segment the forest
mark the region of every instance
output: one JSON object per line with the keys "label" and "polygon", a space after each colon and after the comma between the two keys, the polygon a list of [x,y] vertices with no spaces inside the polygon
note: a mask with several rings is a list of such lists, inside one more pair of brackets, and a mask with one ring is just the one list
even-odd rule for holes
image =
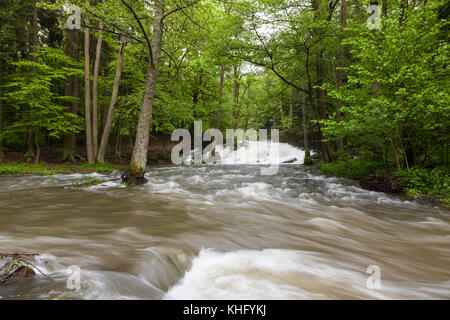
{"label": "forest", "polygon": [[[3,174],[8,174],[16,164],[75,163],[101,167],[103,163],[120,163],[129,168],[127,180],[132,184],[141,184],[149,160],[152,156],[167,160],[170,153],[170,134],[177,128],[193,129],[194,120],[203,120],[203,128],[280,129],[281,140],[302,148],[305,152],[304,164],[320,164],[322,173],[359,179],[372,175],[379,177],[400,177],[402,189],[411,194],[429,194],[449,199],[450,90],[448,37],[450,2],[443,0],[385,0],[377,2],[361,0],[108,0],[0,0],[0,160]],[[161,142],[160,150],[149,152],[149,141]]]}

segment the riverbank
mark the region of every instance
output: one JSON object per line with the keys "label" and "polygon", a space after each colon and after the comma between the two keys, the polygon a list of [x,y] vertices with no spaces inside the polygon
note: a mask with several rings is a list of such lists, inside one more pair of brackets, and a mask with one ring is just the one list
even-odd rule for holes
{"label": "riverbank", "polygon": [[[129,143],[124,142],[119,149],[114,152],[109,152],[106,156],[105,163],[88,164],[83,161],[86,157],[86,153],[83,147],[77,148],[76,154],[81,156],[82,160],[77,158],[77,162],[73,163],[69,161],[61,161],[62,151],[61,147],[45,146],[41,147],[40,164],[25,161],[25,150],[19,150],[3,149],[4,153],[4,158],[0,165],[0,176],[21,175],[33,174],[38,175],[63,174],[84,173],[90,173],[94,172],[103,173],[109,173],[115,171],[125,171],[130,161],[133,149]],[[149,142],[149,146],[148,165],[159,165],[171,163],[170,156],[170,147],[175,143],[166,140],[161,136],[152,136]]]}
{"label": "riverbank", "polygon": [[358,181],[359,185],[363,188],[368,190],[389,193],[398,193],[403,195],[412,200],[416,200],[421,203],[433,206],[441,206],[450,209],[450,171],[448,167],[440,166],[433,168],[412,168],[409,170],[395,170],[391,168],[386,168],[378,163],[365,161],[361,159],[350,159],[332,163],[328,163],[320,165],[320,170],[323,174],[354,179]]}
{"label": "riverbank", "polygon": [[116,171],[121,171],[126,169],[126,166],[122,165],[113,165],[108,163],[100,164],[62,164],[42,163],[38,164],[20,163],[4,163],[0,165],[0,176],[25,175],[40,175],[63,174],[83,173],[83,174],[96,172],[99,173],[110,173]]}

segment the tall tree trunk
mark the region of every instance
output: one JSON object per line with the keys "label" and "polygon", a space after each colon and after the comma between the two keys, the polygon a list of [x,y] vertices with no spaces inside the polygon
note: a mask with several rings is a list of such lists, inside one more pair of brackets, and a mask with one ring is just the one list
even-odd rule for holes
{"label": "tall tree trunk", "polygon": [[222,129],[222,112],[223,95],[224,77],[225,71],[225,67],[222,63],[221,74],[220,74],[219,93],[219,97],[217,114],[218,118],[216,124],[216,128],[220,130]]}
{"label": "tall tree trunk", "polygon": [[143,101],[140,113],[136,135],[135,144],[131,160],[128,174],[123,176],[122,180],[130,185],[146,183],[145,176],[144,178],[147,162],[147,158],[149,135],[151,116],[152,118],[152,108],[154,100],[155,89],[158,75],[159,63],[162,45],[164,11],[162,5],[159,1],[156,1],[154,10],[155,14],[153,28],[153,34],[151,42],[151,52],[153,52],[153,58],[150,63],[144,91]]}
{"label": "tall tree trunk", "polygon": [[236,123],[236,111],[239,100],[239,91],[240,87],[239,82],[239,73],[237,65],[233,66],[233,76],[234,74],[233,83],[233,97],[232,116],[232,129],[236,129],[237,124]]}
{"label": "tall tree trunk", "polygon": [[291,132],[292,130],[293,114],[293,102],[291,101],[289,105],[289,118],[288,131]]}
{"label": "tall tree trunk", "polygon": [[[64,136],[63,145],[63,155],[61,161],[67,160],[71,162],[75,162],[77,157],[82,161],[82,157],[76,153],[76,134],[73,132]],[[67,92],[71,91],[71,95],[72,95],[74,99],[71,105],[71,110],[73,114],[78,115],[79,81],[77,74],[69,78],[71,79],[71,86],[70,90],[66,88]],[[71,40],[72,52],[74,61],[79,62],[79,34],[78,30],[69,30],[69,34],[71,34]]]}
{"label": "tall tree trunk", "polygon": [[305,165],[309,165],[313,163],[311,156],[310,150],[309,123],[307,118],[306,103],[306,99],[305,95],[302,95],[301,107],[302,115],[303,136],[304,140],[304,152],[305,150],[304,163]]}
{"label": "tall tree trunk", "polygon": [[[89,47],[89,28],[86,26],[85,28],[84,51],[85,78],[85,115],[86,147],[87,153],[88,163],[93,164],[94,162],[94,156],[92,142],[91,116],[90,103],[90,70]],[[89,23],[88,17],[85,17],[87,26]],[[88,0],[86,1],[88,4]]]}
{"label": "tall tree trunk", "polygon": [[99,69],[101,52],[102,44],[102,39],[103,23],[100,22],[99,29],[98,33],[99,33],[97,41],[95,61],[94,68],[93,80],[92,101],[92,128],[93,150],[94,156],[97,156],[98,148],[98,85]]}
{"label": "tall tree trunk", "polygon": [[238,107],[236,111],[236,119],[235,123],[233,127],[233,129],[236,129],[239,124],[241,108],[242,108],[242,104],[244,100],[244,97],[247,91],[250,87],[250,83],[247,87],[245,87],[244,91],[243,91],[241,99],[239,100]]}
{"label": "tall tree trunk", "polygon": [[39,164],[40,160],[40,154],[39,137],[39,128],[34,134],[34,142],[36,149],[36,153],[35,162],[34,162],[35,164]]}
{"label": "tall tree trunk", "polygon": [[120,160],[121,158],[121,125],[120,120],[117,125],[116,139],[115,144],[115,150],[114,154],[116,158]]}
{"label": "tall tree trunk", "polygon": [[107,116],[99,150],[98,152],[97,159],[98,162],[103,163],[105,158],[106,150],[108,145],[109,137],[112,125],[113,118],[115,105],[117,101],[120,80],[122,68],[123,59],[124,51],[126,44],[126,40],[125,36],[121,36],[120,47],[118,55],[115,75],[113,87],[112,94]]}
{"label": "tall tree trunk", "polygon": [[248,124],[250,113],[251,93],[250,88],[251,90],[251,84],[249,81],[248,87],[247,98],[246,111],[246,115],[244,129],[244,133],[248,128]]}
{"label": "tall tree trunk", "polygon": [[[38,17],[37,4],[37,0],[34,0],[33,3],[32,29],[32,34],[30,54],[29,59],[32,61],[36,62],[38,58],[34,55],[37,51],[37,48],[39,44],[38,27]],[[32,158],[35,157],[34,148],[34,144],[33,133],[35,129],[33,126],[34,118],[34,105],[30,103],[30,122],[28,130],[27,145],[27,150],[25,155],[25,159],[30,162]]]}
{"label": "tall tree trunk", "polygon": [[[61,161],[67,160],[71,162],[75,162],[74,153],[74,145],[72,142],[72,133],[64,134],[63,143],[63,153]],[[74,38],[75,30],[67,30],[66,43],[66,56],[73,58],[74,56]],[[66,83],[64,91],[64,96],[73,96],[74,84],[74,80],[75,76],[70,76],[66,79]],[[68,109],[72,110],[73,106],[73,102],[69,104]]]}
{"label": "tall tree trunk", "polygon": [[[324,118],[325,95],[325,91],[319,87],[323,85],[324,81],[324,78],[322,62],[323,51],[321,47],[321,42],[318,42],[318,48],[316,54],[316,73],[317,79],[316,83],[317,87],[316,92],[317,100],[316,111],[317,119],[320,120]],[[322,141],[323,137],[322,131],[321,129],[322,125],[318,123],[319,136],[322,154],[323,161],[328,162],[333,161],[333,153],[330,144],[327,142]],[[320,0],[313,0],[314,13],[315,15],[314,19],[319,21],[320,17]],[[320,31],[315,28],[314,33],[315,36],[320,36]]]}
{"label": "tall tree trunk", "polygon": [[[338,87],[341,88],[343,84],[343,72],[342,68],[344,67],[345,59],[345,52],[344,48],[341,48],[338,66],[339,66],[338,75]],[[343,30],[347,25],[347,7],[346,0],[341,0],[341,14],[340,18],[341,26],[341,32],[343,32]],[[344,150],[344,145],[343,140],[344,139],[340,138],[337,141],[337,150],[341,152]],[[337,106],[336,115],[337,120],[341,120],[342,118],[342,114],[340,110],[341,106],[341,102],[338,102]]]}
{"label": "tall tree trunk", "polygon": [[2,138],[3,130],[3,104],[2,95],[3,75],[3,63],[0,59],[0,162],[4,161],[5,155],[3,151],[3,136]]}

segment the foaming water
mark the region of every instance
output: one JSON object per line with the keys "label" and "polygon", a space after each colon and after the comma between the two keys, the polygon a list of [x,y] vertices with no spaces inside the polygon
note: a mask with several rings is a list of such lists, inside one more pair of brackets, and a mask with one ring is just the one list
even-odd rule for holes
{"label": "foaming water", "polygon": [[[236,150],[226,145],[217,145],[215,149],[215,162],[219,164],[235,165],[250,164],[277,164],[286,162],[299,164],[303,164],[305,153],[303,150],[292,146],[286,143],[277,143],[269,141],[262,142],[260,141],[241,141]],[[184,161],[185,164],[192,164],[194,160],[194,150],[186,158]],[[210,152],[203,156],[207,158],[211,156]]]}
{"label": "foaming water", "polygon": [[236,150],[231,150],[229,147],[217,146],[216,151],[219,156],[219,163],[224,164],[272,164],[281,163],[289,160],[293,163],[303,163],[304,159],[304,151],[294,147],[286,143],[262,142],[252,141],[247,142]]}
{"label": "foaming water", "polygon": [[[148,171],[148,184],[130,188],[121,185],[120,173],[88,175],[104,181],[96,186],[76,187],[73,182],[87,175],[72,175],[0,177],[0,247],[2,252],[26,251],[43,253],[33,263],[49,277],[41,276],[0,287],[0,298],[9,299],[307,299],[450,298],[450,227],[450,217],[445,209],[426,207],[398,196],[363,190],[354,181],[324,176],[299,164],[281,165],[277,175],[260,176],[260,165],[244,164],[157,166]],[[367,268],[372,265],[379,266],[381,273],[381,288],[372,290],[367,287]],[[74,265],[81,269],[81,290],[67,289],[68,267]]]}

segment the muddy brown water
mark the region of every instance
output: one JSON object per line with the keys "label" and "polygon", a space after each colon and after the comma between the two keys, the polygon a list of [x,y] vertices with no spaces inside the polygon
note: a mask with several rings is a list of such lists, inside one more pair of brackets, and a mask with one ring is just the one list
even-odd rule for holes
{"label": "muddy brown water", "polygon": [[[401,197],[363,190],[350,180],[322,176],[298,164],[281,165],[278,175],[261,176],[259,166],[252,165],[157,166],[148,171],[149,181],[146,185],[128,188],[120,184],[120,173],[84,175],[104,180],[103,184],[87,187],[72,187],[73,180],[82,178],[81,174],[69,175],[0,177],[0,252],[28,251],[43,253],[32,262],[49,277],[39,276],[0,287],[0,299],[354,299],[419,299],[450,298],[450,216],[448,210],[424,206]],[[80,289],[73,289],[67,282],[77,276],[76,268],[80,270]],[[371,286],[377,274],[366,273],[379,267],[380,288]]]}

